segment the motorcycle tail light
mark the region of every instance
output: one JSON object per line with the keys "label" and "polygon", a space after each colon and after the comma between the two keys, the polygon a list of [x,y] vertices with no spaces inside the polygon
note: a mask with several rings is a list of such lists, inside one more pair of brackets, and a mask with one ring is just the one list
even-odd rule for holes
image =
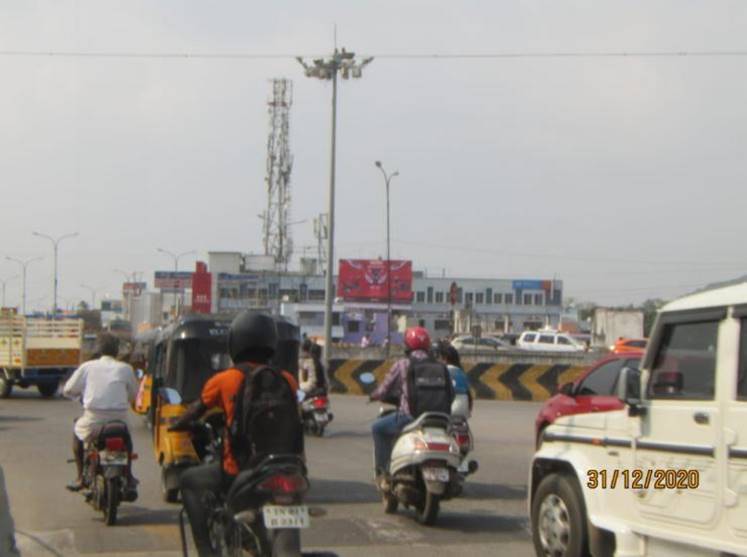
{"label": "motorcycle tail light", "polygon": [[455,435],[455,439],[460,447],[465,447],[470,445],[470,438],[468,434],[464,433],[458,433],[456,434]]}
{"label": "motorcycle tail light", "polygon": [[315,408],[319,409],[326,408],[328,404],[328,399],[325,397],[318,397],[313,400],[313,404]]}
{"label": "motorcycle tail light", "polygon": [[124,438],[119,437],[114,437],[108,438],[105,441],[106,450],[114,452],[119,451],[124,451],[126,447]]}
{"label": "motorcycle tail light", "polygon": [[450,447],[450,443],[431,442],[426,443],[428,450],[435,451],[449,451]]}
{"label": "motorcycle tail light", "polygon": [[307,481],[302,475],[276,475],[268,478],[259,485],[260,489],[274,493],[287,494],[293,494],[307,491],[309,486]]}

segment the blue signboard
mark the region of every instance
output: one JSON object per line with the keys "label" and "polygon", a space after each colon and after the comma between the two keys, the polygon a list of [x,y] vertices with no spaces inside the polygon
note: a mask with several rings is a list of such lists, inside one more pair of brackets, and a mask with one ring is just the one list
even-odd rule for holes
{"label": "blue signboard", "polygon": [[512,283],[512,290],[543,290],[543,283],[547,281],[537,280],[513,280]]}

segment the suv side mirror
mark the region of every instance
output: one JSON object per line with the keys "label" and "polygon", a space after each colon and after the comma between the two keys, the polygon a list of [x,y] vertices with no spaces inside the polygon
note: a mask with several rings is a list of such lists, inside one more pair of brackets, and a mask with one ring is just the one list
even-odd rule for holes
{"label": "suv side mirror", "polygon": [[641,372],[637,368],[625,367],[620,372],[618,378],[616,392],[617,390],[617,398],[626,404],[629,408],[629,415],[633,416],[642,415],[641,396],[641,386],[640,388]]}
{"label": "suv side mirror", "polygon": [[572,397],[574,393],[573,392],[573,387],[574,387],[573,383],[569,382],[562,385],[557,389],[557,393]]}

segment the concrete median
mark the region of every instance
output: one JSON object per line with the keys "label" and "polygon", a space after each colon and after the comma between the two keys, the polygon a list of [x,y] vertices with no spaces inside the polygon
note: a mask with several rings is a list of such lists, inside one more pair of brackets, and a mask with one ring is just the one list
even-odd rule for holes
{"label": "concrete median", "polygon": [[[476,398],[494,400],[542,401],[552,396],[558,386],[574,380],[592,363],[599,358],[598,354],[563,355],[540,353],[512,353],[504,355],[478,355],[474,357],[464,357],[462,361],[464,370],[469,377],[472,391]],[[328,372],[331,391],[335,393],[361,395],[370,394],[382,380],[397,358],[336,358],[331,360]],[[372,374],[376,381],[371,382],[368,374]]]}

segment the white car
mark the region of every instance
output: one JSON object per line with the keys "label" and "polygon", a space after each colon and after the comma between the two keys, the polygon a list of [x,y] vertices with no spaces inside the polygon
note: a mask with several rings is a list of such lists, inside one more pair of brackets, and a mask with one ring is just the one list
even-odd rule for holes
{"label": "white car", "polygon": [[541,330],[539,331],[526,331],[521,334],[517,340],[516,345],[519,349],[526,350],[552,352],[581,352],[586,350],[585,346],[567,334],[552,330]]}
{"label": "white car", "polygon": [[563,416],[544,429],[542,444],[533,457],[529,480],[529,506],[536,554],[575,557],[582,555],[655,556],[747,555],[747,283],[688,296],[665,306],[660,312],[639,371],[625,367],[618,376],[617,395],[625,405],[623,410]]}

